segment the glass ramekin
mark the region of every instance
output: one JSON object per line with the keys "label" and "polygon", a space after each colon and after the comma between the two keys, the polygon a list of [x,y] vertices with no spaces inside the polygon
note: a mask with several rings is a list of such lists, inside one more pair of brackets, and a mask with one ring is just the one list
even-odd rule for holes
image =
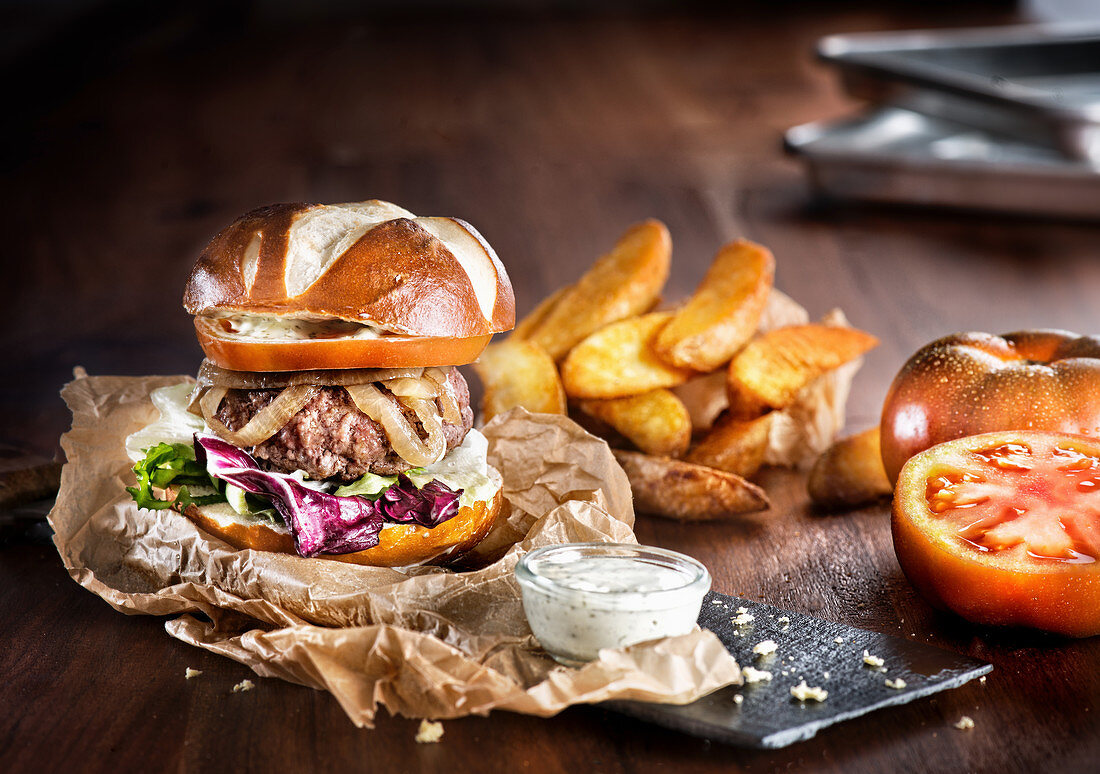
{"label": "glass ramekin", "polygon": [[710,589],[711,577],[704,565],[689,556],[661,548],[640,545],[593,542],[562,544],[538,548],[523,556],[514,571],[521,588],[524,610],[533,633],[550,655],[563,664],[576,666],[596,658],[600,649],[624,647],[639,642],[688,633],[695,627],[704,595]]}

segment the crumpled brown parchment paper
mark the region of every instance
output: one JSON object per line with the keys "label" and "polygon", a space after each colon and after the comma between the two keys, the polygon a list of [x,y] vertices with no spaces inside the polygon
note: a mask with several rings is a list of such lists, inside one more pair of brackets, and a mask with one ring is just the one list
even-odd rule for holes
{"label": "crumpled brown parchment paper", "polygon": [[605,444],[563,417],[514,411],[489,423],[483,430],[489,441],[489,460],[504,476],[505,516],[489,539],[507,553],[485,569],[458,573],[424,566],[406,572],[232,548],[172,511],[139,511],[123,489],[134,481],[123,445],[125,437],[158,417],[147,395],[154,389],[188,377],[82,377],[66,386],[62,394],[73,413],[73,428],[61,439],[67,458],[57,503],[49,516],[61,558],[73,579],[124,613],[178,616],[165,623],[169,635],[236,660],[260,674],[331,691],[355,724],[370,727],[380,704],[392,713],[415,717],[449,718],[501,709],[549,717],[569,705],[620,698],[682,704],[740,679],[739,667],[714,635],[707,630],[602,653],[599,659],[575,670],[559,666],[541,650],[527,626],[512,568],[525,551],[547,544],[581,541],[634,542],[632,501],[627,480]]}
{"label": "crumpled brown parchment paper", "polygon": [[[845,424],[846,405],[852,382],[864,359],[860,357],[815,379],[801,391],[791,405],[773,412],[764,459],[765,464],[784,467],[807,468],[832,444]],[[729,406],[725,368],[713,373],[697,377],[673,389],[685,402],[692,414],[692,425],[697,428],[709,428],[717,417]],[[808,311],[794,300],[777,289],[772,289],[759,324],[760,333],[787,326],[808,324],[810,320]],[[832,309],[819,322],[824,325],[849,327],[849,322],[841,309]]]}

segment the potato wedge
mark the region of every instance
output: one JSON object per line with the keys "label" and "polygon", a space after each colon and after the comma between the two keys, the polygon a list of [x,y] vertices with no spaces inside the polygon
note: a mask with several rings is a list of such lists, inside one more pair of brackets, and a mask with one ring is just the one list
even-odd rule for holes
{"label": "potato wedge", "polygon": [[650,345],[659,330],[671,319],[672,313],[660,312],[631,318],[613,323],[590,335],[571,350],[562,364],[561,375],[567,394],[575,398],[614,398],[636,395],[656,389],[669,387],[684,383],[694,372],[667,364],[654,354]]}
{"label": "potato wedge", "polygon": [[812,502],[822,508],[839,510],[853,508],[871,503],[889,496],[892,492],[892,487],[886,474],[880,452],[880,428],[874,427],[862,433],[837,441],[818,458],[811,471],[808,480],[808,491]]}
{"label": "potato wedge", "polygon": [[746,240],[737,240],[722,247],[693,295],[655,339],[654,351],[669,364],[704,372],[715,370],[725,363],[752,338],[758,326],[774,280],[774,257],[766,248]]}
{"label": "potato wedge", "polygon": [[615,449],[615,457],[623,467],[630,481],[637,511],[684,521],[705,521],[722,519],[736,514],[767,509],[771,504],[761,488],[736,475],[683,461]]}
{"label": "potato wedge", "polygon": [[560,360],[581,340],[608,324],[647,311],[658,297],[668,277],[671,253],[671,240],[667,228],[659,221],[647,220],[628,229],[609,253],[600,258],[552,308],[530,336],[531,340],[545,349],[555,361]]}
{"label": "potato wedge", "polygon": [[565,295],[572,291],[574,286],[570,285],[559,289],[542,300],[533,310],[517,323],[509,336],[511,338],[529,340],[541,327],[546,318]]}
{"label": "potato wedge", "polygon": [[726,413],[721,415],[710,430],[686,457],[687,461],[732,473],[747,478],[756,473],[763,463],[768,446],[769,436],[773,414],[769,413],[755,419],[743,420]]}
{"label": "potato wedge", "polygon": [[687,450],[691,439],[691,420],[687,408],[673,393],[666,389],[656,389],[639,395],[603,400],[586,400],[579,403],[580,409],[587,414],[611,426],[641,451],[651,454],[678,457]]}
{"label": "potato wedge", "polygon": [[816,324],[783,327],[766,333],[749,343],[730,363],[727,382],[731,413],[742,418],[760,416],[770,409],[783,408],[793,402],[800,391],[812,381],[827,372],[861,355],[878,344],[874,336],[853,328]]}
{"label": "potato wedge", "polygon": [[520,405],[531,412],[565,414],[567,409],[565,396],[555,363],[540,347],[529,342],[510,338],[502,342],[489,345],[473,365],[484,386],[482,410],[485,421]]}

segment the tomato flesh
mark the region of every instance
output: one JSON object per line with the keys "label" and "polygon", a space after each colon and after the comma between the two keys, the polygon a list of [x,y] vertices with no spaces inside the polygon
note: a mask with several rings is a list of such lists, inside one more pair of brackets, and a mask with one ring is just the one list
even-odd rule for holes
{"label": "tomato flesh", "polygon": [[928,480],[926,494],[930,510],[954,529],[960,541],[977,551],[1014,551],[1038,559],[1066,562],[1095,562],[1100,556],[1100,497],[1087,496],[1100,492],[1100,457],[1042,441],[1036,449],[1033,443],[1004,443],[992,448],[971,451],[974,463],[966,473],[937,475]]}
{"label": "tomato flesh", "polygon": [[895,494],[893,528],[894,543],[900,564],[912,583],[935,605],[948,608],[976,622],[1032,626],[1082,637],[1100,633],[1100,440],[1079,436],[1037,431],[1012,431],[961,438],[931,448],[913,457],[903,468]]}

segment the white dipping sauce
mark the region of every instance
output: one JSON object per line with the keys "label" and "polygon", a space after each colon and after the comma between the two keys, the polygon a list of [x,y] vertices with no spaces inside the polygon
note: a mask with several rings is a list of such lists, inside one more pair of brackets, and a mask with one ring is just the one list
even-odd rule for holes
{"label": "white dipping sauce", "polygon": [[642,641],[689,633],[695,626],[704,594],[710,587],[710,576],[703,565],[684,555],[662,549],[625,544],[585,543],[558,545],[535,550],[522,559],[515,572],[522,589],[524,607],[531,629],[545,649],[560,662],[573,665],[594,659],[601,648],[619,648]]}

